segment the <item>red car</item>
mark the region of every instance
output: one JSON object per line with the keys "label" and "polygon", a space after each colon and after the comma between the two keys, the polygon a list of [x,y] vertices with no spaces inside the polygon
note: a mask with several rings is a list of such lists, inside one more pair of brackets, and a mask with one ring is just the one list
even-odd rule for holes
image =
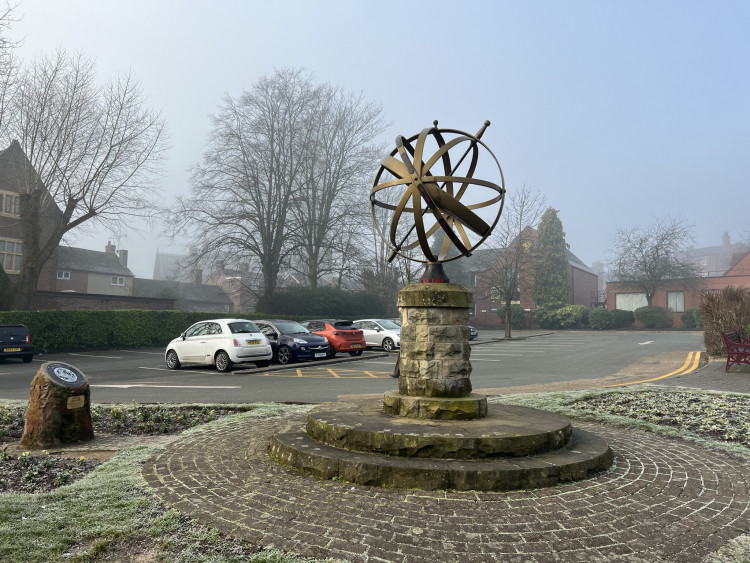
{"label": "red car", "polygon": [[322,320],[312,320],[301,323],[307,329],[316,334],[326,337],[330,344],[330,357],[335,357],[337,352],[347,352],[352,356],[358,356],[362,354],[366,347],[365,340],[362,330],[355,327],[351,321],[345,320],[324,319]]}

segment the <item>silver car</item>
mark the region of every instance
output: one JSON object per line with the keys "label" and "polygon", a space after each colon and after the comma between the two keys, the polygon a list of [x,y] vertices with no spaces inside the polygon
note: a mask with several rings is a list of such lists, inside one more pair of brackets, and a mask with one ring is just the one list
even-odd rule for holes
{"label": "silver car", "polygon": [[388,352],[400,348],[400,338],[401,326],[388,319],[363,319],[357,320],[352,323],[363,332],[365,338],[366,346],[371,347],[381,347]]}
{"label": "silver car", "polygon": [[184,364],[214,364],[219,371],[224,372],[229,371],[235,363],[253,362],[259,367],[265,367],[269,365],[273,355],[271,347],[266,338],[252,321],[243,319],[212,319],[198,322],[192,325],[178,337],[171,341],[164,352],[168,369],[178,369]]}

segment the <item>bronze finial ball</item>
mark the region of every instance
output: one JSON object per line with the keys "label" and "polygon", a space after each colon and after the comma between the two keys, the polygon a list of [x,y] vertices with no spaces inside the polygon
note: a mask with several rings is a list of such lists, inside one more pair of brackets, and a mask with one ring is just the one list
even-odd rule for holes
{"label": "bronze finial ball", "polygon": [[[505,191],[502,169],[494,154],[480,138],[491,123],[487,120],[477,134],[473,135],[454,129],[439,129],[435,120],[434,125],[409,138],[397,136],[395,149],[382,159],[370,194],[371,210],[376,230],[392,251],[387,261],[391,261],[398,255],[410,260],[431,264],[438,264],[471,254],[490,234],[499,220],[503,208]],[[489,170],[482,168],[483,173],[497,175],[493,181],[474,178],[481,155],[490,155]],[[419,248],[425,258],[413,255],[412,251]],[[390,215],[390,224],[384,219],[383,212]]]}

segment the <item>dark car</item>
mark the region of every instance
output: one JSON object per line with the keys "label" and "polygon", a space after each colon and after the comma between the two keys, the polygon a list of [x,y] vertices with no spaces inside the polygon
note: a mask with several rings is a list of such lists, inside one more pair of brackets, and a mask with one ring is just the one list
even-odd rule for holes
{"label": "dark car", "polygon": [[318,334],[327,338],[331,346],[330,356],[334,358],[337,352],[346,352],[353,356],[358,356],[362,354],[366,346],[366,344],[363,332],[353,325],[352,321],[346,320],[326,319],[305,321],[300,324],[312,332]]}
{"label": "dark car", "polygon": [[30,332],[26,326],[19,324],[17,325],[0,325],[0,359],[11,358],[20,358],[25,362],[32,362],[34,351],[34,347],[31,341]]}
{"label": "dark car", "polygon": [[324,337],[313,333],[296,321],[284,320],[254,320],[255,324],[266,337],[273,350],[274,360],[283,365],[293,361],[323,359],[329,356],[329,341]]}
{"label": "dark car", "polygon": [[469,326],[470,333],[469,340],[473,340],[477,338],[478,338],[478,330],[473,326]]}

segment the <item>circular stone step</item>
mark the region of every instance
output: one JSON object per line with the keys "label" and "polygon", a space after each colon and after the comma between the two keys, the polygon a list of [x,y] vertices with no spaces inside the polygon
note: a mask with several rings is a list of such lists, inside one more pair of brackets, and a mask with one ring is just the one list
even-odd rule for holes
{"label": "circular stone step", "polygon": [[462,490],[501,491],[552,486],[565,482],[585,479],[611,467],[614,457],[607,443],[596,435],[579,429],[573,429],[571,439],[564,447],[556,451],[522,458],[503,458],[472,460],[446,460],[381,456],[338,449],[315,441],[302,431],[273,435],[269,447],[269,455],[278,462],[303,473],[326,479],[336,478],[362,485],[426,490],[445,489]]}
{"label": "circular stone step", "polygon": [[375,399],[322,405],[309,412],[306,428],[308,436],[315,441],[340,449],[398,457],[450,459],[477,459],[495,457],[519,457],[543,453],[559,449],[569,441],[572,428],[569,418],[553,413],[526,407],[507,405],[489,405],[487,417],[475,420],[432,420],[394,417],[384,413],[380,401]]}

